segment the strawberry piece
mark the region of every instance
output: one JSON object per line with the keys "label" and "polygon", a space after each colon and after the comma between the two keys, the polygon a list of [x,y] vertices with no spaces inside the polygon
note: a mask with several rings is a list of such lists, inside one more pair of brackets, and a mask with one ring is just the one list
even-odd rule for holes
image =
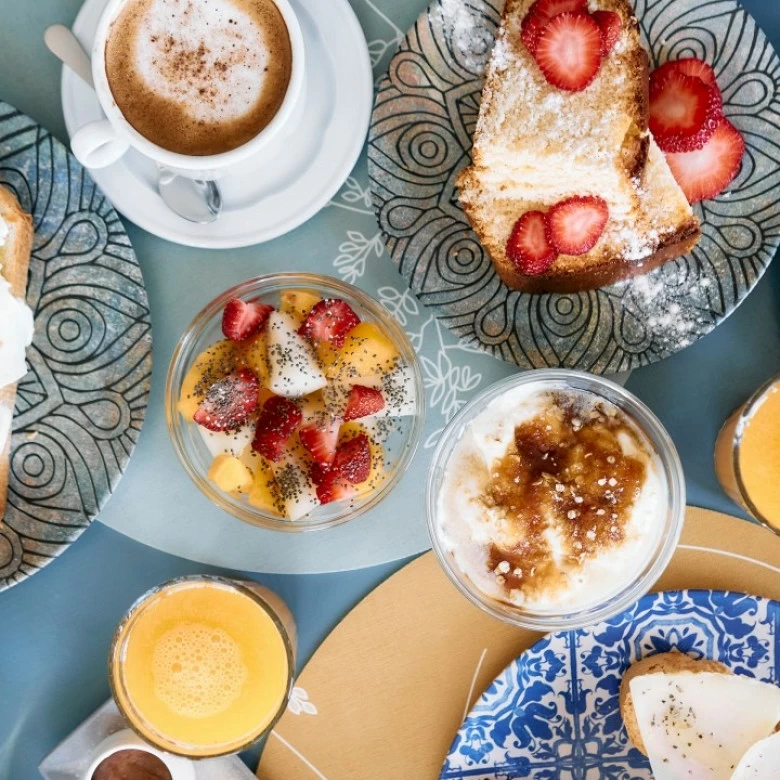
{"label": "strawberry piece", "polygon": [[366,481],[370,475],[371,465],[371,451],[368,437],[363,433],[343,443],[338,447],[333,465],[333,469],[353,484],[359,484]]}
{"label": "strawberry piece", "polygon": [[356,488],[347,479],[337,472],[331,470],[325,477],[321,483],[317,485],[316,493],[321,504],[327,504],[336,501],[347,500],[353,497],[356,493]]}
{"label": "strawberry piece", "polygon": [[257,334],[265,328],[270,313],[274,310],[272,306],[256,301],[245,301],[234,297],[228,301],[223,311],[222,322],[222,331],[226,338],[235,341],[244,341]]}
{"label": "strawberry piece", "polygon": [[690,203],[712,198],[721,193],[733,180],[739,171],[745,148],[745,142],[739,131],[728,121],[724,119],[710,139],[700,150],[684,153],[671,153],[666,155],[667,162]]}
{"label": "strawberry piece", "polygon": [[674,69],[670,69],[663,73],[654,72],[650,80],[649,127],[661,149],[666,152],[687,152],[702,148],[715,131],[722,118],[722,97],[716,86],[708,86],[698,78],[691,76]]}
{"label": "strawberry piece", "polygon": [[622,18],[617,12],[611,11],[600,11],[593,12],[592,17],[600,29],[601,39],[601,53],[602,57],[606,57],[610,54],[622,31],[623,25]]}
{"label": "strawberry piece", "polygon": [[531,211],[523,214],[516,222],[506,246],[506,253],[508,257],[518,268],[521,272],[527,275],[539,275],[543,273],[550,267],[557,257],[558,253],[550,241],[549,227],[546,215],[539,211]]}
{"label": "strawberry piece", "polygon": [[193,417],[196,423],[212,431],[229,431],[239,429],[256,410],[258,403],[259,382],[257,376],[249,368],[240,368],[211,385]]}
{"label": "strawberry piece", "polygon": [[267,400],[258,418],[252,446],[253,450],[270,460],[277,461],[282,457],[287,442],[301,423],[302,415],[297,405],[288,399],[274,396]]}
{"label": "strawberry piece", "polygon": [[535,53],[539,35],[544,27],[553,17],[565,12],[575,13],[588,11],[587,0],[536,0],[530,8],[523,21],[521,28],[521,38],[531,54]]}
{"label": "strawberry piece", "polygon": [[574,255],[584,254],[593,248],[604,231],[609,215],[607,203],[599,196],[575,196],[562,201],[551,208],[547,216],[550,228],[551,241],[561,254]]}
{"label": "strawberry piece", "polygon": [[337,347],[342,347],[348,333],[361,321],[352,309],[345,301],[338,299],[324,299],[313,306],[299,330],[299,334],[305,336],[315,343],[327,342]]}
{"label": "strawberry piece", "polygon": [[330,472],[330,468],[326,466],[321,466],[315,462],[311,464],[309,473],[311,480],[314,485],[321,485]]}
{"label": "strawberry piece", "polygon": [[302,427],[299,432],[299,436],[301,443],[311,456],[313,461],[320,466],[329,467],[335,458],[341,420],[333,420],[325,424]]}
{"label": "strawberry piece", "polygon": [[348,421],[375,414],[384,408],[385,402],[381,392],[376,389],[359,385],[354,385],[351,389],[344,414],[344,420]]}
{"label": "strawberry piece", "polygon": [[587,14],[566,12],[554,17],[546,24],[539,35],[534,56],[547,81],[558,88],[567,91],[582,91],[593,81],[599,70],[601,62],[601,34],[598,24]]}
{"label": "strawberry piece", "polygon": [[686,75],[699,79],[708,86],[717,86],[716,76],[712,67],[705,62],[697,58],[684,58],[677,60],[668,61],[654,71],[651,77],[656,80],[666,76],[671,71],[678,71]]}

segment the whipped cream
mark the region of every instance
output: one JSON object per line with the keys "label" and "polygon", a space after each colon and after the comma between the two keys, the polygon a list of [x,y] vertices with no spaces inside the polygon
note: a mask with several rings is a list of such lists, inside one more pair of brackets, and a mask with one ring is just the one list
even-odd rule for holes
{"label": "whipped cream", "polygon": [[[658,545],[664,523],[668,490],[661,462],[646,436],[615,406],[593,394],[548,384],[517,386],[491,402],[467,427],[448,461],[438,500],[437,520],[440,543],[459,571],[489,598],[538,612],[557,612],[584,609],[608,599],[629,585],[652,557]],[[516,452],[521,471],[530,462],[515,447],[516,426],[541,420],[541,432],[551,410],[556,410],[556,394],[574,404],[577,411],[572,424],[574,432],[588,426],[588,416],[602,414],[620,424],[614,430],[615,456],[609,455],[593,480],[595,484],[577,490],[574,483],[544,472],[541,477],[550,479],[548,498],[535,505],[514,506],[512,497],[503,503],[492,500],[505,457]],[[621,466],[620,450],[629,461],[628,466],[643,474],[641,484],[624,483],[634,499],[624,503],[621,515],[613,514],[609,502],[621,491],[620,482],[614,479],[606,462]],[[540,535],[534,539],[528,527],[540,523]],[[536,556],[523,562],[529,548],[535,548]],[[512,480],[521,488],[524,475]],[[549,428],[551,441],[555,441],[556,432]],[[574,526],[582,536],[572,537]]]}
{"label": "whipped cream", "polygon": [[25,350],[32,343],[34,325],[32,312],[23,301],[12,294],[9,282],[0,275],[0,388],[15,383],[27,373]]}

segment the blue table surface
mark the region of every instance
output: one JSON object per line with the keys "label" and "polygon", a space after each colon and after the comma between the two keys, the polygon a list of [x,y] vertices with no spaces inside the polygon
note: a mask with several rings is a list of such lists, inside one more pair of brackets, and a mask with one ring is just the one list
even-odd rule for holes
{"label": "blue table surface", "polygon": [[[65,555],[28,581],[0,596],[0,780],[35,779],[41,758],[107,698],[106,657],[113,629],[128,605],[145,590],[163,580],[183,574],[216,570],[153,550],[96,522]],[[687,479],[689,503],[735,514],[741,514],[719,489],[710,459],[718,428],[727,415],[780,366],[780,264],[774,263],[749,299],[717,330],[677,356],[634,373],[627,386],[653,408],[670,432],[680,452]],[[66,141],[59,96],[59,67],[43,48],[42,33],[53,22],[71,23],[79,8],[80,0],[0,0],[0,97],[34,117]],[[404,563],[400,562],[354,572],[325,575],[248,575],[280,593],[295,613],[299,629],[299,660],[304,664],[325,636],[362,597]],[[150,266],[164,254],[167,244],[131,226],[127,228],[147,277],[152,306],[175,289],[176,278]],[[780,3],[768,0],[743,0],[775,46],[780,50]],[[388,10],[402,4],[408,23],[423,6],[423,0],[375,0],[375,4]],[[251,767],[256,765],[257,751],[244,756]],[[350,0],[358,13],[364,0]],[[163,381],[159,371],[154,381]]]}

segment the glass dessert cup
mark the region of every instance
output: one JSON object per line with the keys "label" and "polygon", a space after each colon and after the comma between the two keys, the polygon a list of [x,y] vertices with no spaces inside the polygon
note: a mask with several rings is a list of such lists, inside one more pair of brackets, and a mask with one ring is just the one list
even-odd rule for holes
{"label": "glass dessert cup", "polygon": [[[446,428],[433,455],[426,496],[428,526],[433,549],[443,570],[459,591],[476,606],[502,621],[522,627],[543,632],[572,629],[595,623],[621,613],[648,592],[668,564],[676,548],[683,527],[685,508],[685,484],[681,463],[671,439],[656,416],[638,399],[614,382],[588,374],[567,370],[551,369],[528,371],[508,378],[490,387],[467,404]],[[642,566],[604,598],[580,608],[560,609],[533,609],[516,605],[489,595],[458,565],[443,536],[440,494],[455,449],[472,422],[497,399],[516,388],[544,391],[584,391],[618,408],[642,435],[655,457],[664,486],[660,497],[663,514],[657,521],[660,525],[655,533],[652,552]]]}
{"label": "glass dessert cup", "polygon": [[[116,628],[109,656],[109,681],[114,702],[133,731],[154,748],[172,754],[197,759],[229,755],[245,750],[269,734],[287,707],[294,683],[297,631],[291,611],[278,595],[258,584],[209,575],[189,575],[166,581],[144,593],[129,609]],[[175,687],[175,701],[192,707],[192,694],[206,697],[218,690],[221,699],[211,712],[184,715],[174,707],[170,694]],[[208,677],[203,668],[224,670],[227,660],[237,659],[245,678],[234,691],[229,676]],[[173,671],[161,680],[155,674],[161,665]],[[188,637],[200,640],[196,647],[188,647]],[[194,628],[201,633],[192,634],[193,620],[204,623]]]}
{"label": "glass dessert cup", "polygon": [[[769,517],[765,500],[759,499],[754,490],[751,496],[750,483],[763,482],[762,488],[771,487],[769,483],[775,484],[780,477],[780,473],[768,474],[766,479],[756,478],[751,472],[750,463],[746,470],[745,457],[745,441],[748,430],[755,416],[770,394],[780,392],[780,374],[777,374],[764,384],[726,420],[718,434],[714,452],[714,466],[719,483],[726,494],[756,520],[770,530],[780,535],[780,513],[773,518]],[[780,459],[780,451],[771,452],[765,445],[773,432],[764,428],[759,432],[765,437],[759,445],[761,450],[758,454],[762,462],[774,457],[776,464]],[[780,427],[780,420],[775,417],[774,424]]]}
{"label": "glass dessert cup", "polygon": [[[204,494],[220,508],[249,523],[275,531],[296,532],[326,529],[356,518],[378,505],[397,484],[409,466],[420,440],[424,421],[424,393],[422,376],[416,354],[401,326],[379,303],[358,288],[330,277],[304,273],[278,273],[251,279],[228,290],[208,304],[195,318],[183,335],[173,354],[166,382],[166,418],[173,446],[186,472]],[[292,520],[251,505],[242,495],[222,491],[207,475],[213,458],[204,442],[196,423],[183,417],[178,408],[182,386],[188,371],[202,352],[224,338],[221,331],[221,316],[226,303],[233,298],[260,301],[278,307],[280,294],[287,290],[305,291],[321,298],[333,298],[345,300],[363,322],[375,324],[398,350],[402,364],[409,375],[409,392],[413,397],[414,413],[396,418],[399,422],[384,443],[385,467],[382,480],[366,494],[349,501],[337,501],[319,506],[304,518]]]}

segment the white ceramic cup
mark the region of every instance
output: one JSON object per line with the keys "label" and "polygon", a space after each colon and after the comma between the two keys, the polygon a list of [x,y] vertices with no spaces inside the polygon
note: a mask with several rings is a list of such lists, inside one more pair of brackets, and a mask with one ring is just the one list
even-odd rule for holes
{"label": "white ceramic cup", "polygon": [[124,729],[109,736],[98,745],[93,759],[81,780],[91,780],[98,767],[105,759],[118,752],[125,750],[138,750],[154,755],[163,763],[170,773],[172,780],[197,780],[193,761],[188,759],[166,753],[159,750],[148,744],[130,729]]}
{"label": "white ceramic cup", "polygon": [[251,140],[239,147],[219,154],[199,156],[176,153],[158,146],[137,131],[125,118],[116,103],[110,88],[106,71],[105,50],[114,22],[128,0],[109,0],[99,21],[92,50],[92,71],[95,90],[106,119],[91,122],[79,129],[71,139],[71,149],[81,164],[88,168],[103,168],[119,160],[131,147],[163,166],[179,174],[197,179],[216,179],[228,168],[252,156],[280,132],[290,120],[301,96],[304,79],[304,44],[299,22],[288,0],[273,0],[285,23],[290,38],[292,59],[290,81],[281,106],[269,123]]}

